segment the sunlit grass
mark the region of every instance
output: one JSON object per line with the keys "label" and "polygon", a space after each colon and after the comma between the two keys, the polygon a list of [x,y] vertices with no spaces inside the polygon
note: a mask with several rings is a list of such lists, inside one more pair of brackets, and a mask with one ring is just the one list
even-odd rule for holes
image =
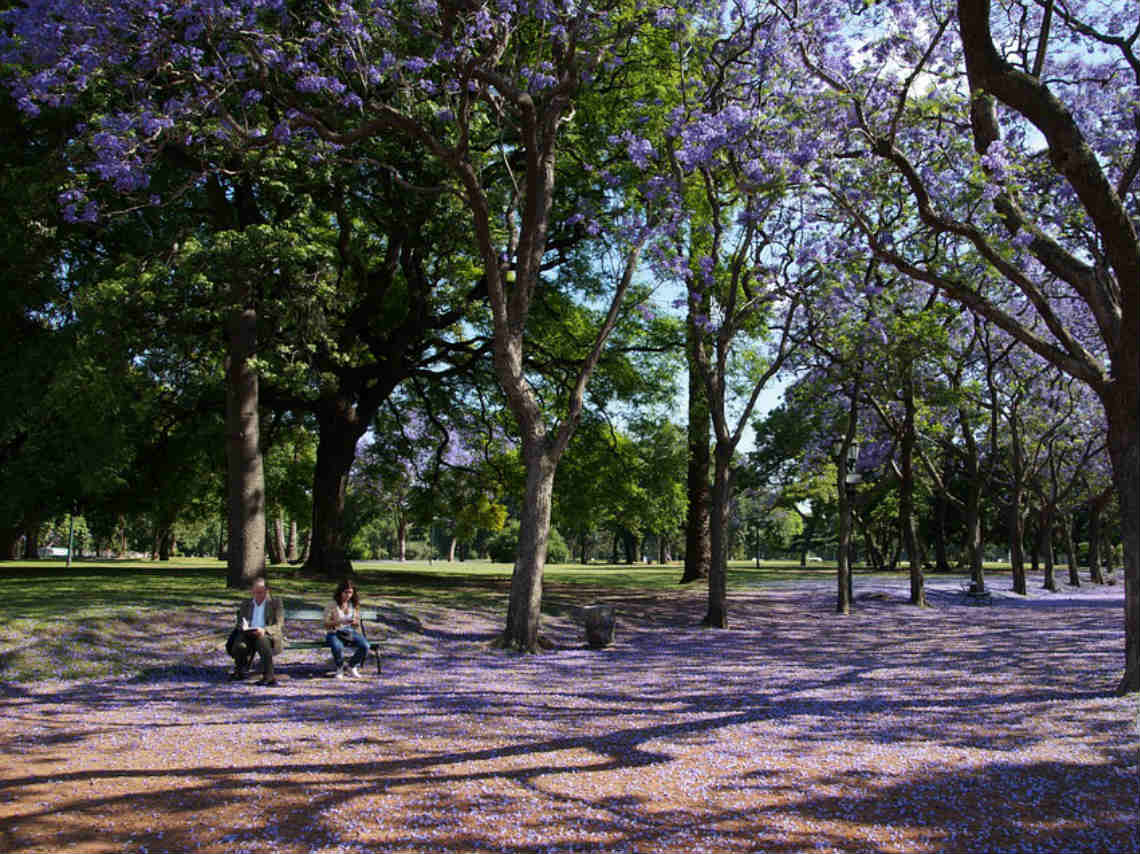
{"label": "sunlit grass", "polygon": [[[180,558],[167,562],[143,560],[77,560],[69,569],[63,561],[0,562],[0,620],[6,623],[23,618],[35,620],[127,617],[129,612],[150,613],[156,610],[214,606],[240,599],[243,593],[225,587],[226,564],[209,558]],[[367,602],[388,599],[458,607],[491,607],[504,602],[509,588],[512,565],[478,560],[457,562],[435,561],[359,561],[355,564],[359,587]],[[627,591],[666,591],[681,588],[682,564],[549,564],[543,571],[546,590],[571,596],[576,589]],[[728,590],[835,576],[835,564],[815,561],[805,567],[790,561],[736,561],[729,563]],[[298,566],[271,566],[267,573],[277,596],[319,604],[331,595],[333,583],[304,574]],[[986,564],[987,573],[1009,573],[1008,564]],[[866,570],[856,567],[856,578],[870,576]],[[896,576],[907,571],[904,567],[883,576]],[[1066,570],[1059,565],[1058,576]]]}

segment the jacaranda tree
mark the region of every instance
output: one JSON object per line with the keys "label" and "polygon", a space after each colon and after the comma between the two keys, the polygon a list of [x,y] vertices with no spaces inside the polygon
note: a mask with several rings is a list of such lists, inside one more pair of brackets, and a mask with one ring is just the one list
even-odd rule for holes
{"label": "jacaranda tree", "polygon": [[[1135,52],[1140,30],[1125,4],[966,1],[848,5],[820,1],[780,7],[795,35],[793,49],[816,80],[813,114],[822,121],[803,128],[816,150],[817,178],[836,208],[863,233],[859,247],[913,279],[934,286],[965,307],[981,315],[1037,355],[1093,389],[1105,409],[1116,490],[1124,523],[1126,666],[1119,690],[1140,691],[1140,227],[1140,60]],[[894,200],[894,204],[872,205],[872,198]]]}

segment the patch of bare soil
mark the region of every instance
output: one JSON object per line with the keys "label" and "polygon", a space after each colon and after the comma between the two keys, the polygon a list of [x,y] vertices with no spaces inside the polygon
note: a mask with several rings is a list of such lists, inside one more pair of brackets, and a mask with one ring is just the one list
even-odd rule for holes
{"label": "patch of bare soil", "polygon": [[325,654],[295,650],[278,660],[285,679],[276,689],[228,682],[214,613],[178,627],[180,638],[203,638],[166,654],[154,631],[139,633],[155,665],[133,677],[3,683],[0,689],[0,851],[182,852],[563,851],[1052,851],[1135,852],[1140,846],[1136,699],[1110,696],[1122,659],[1121,590],[1092,589],[1026,599],[997,595],[991,607],[968,607],[955,590],[930,587],[932,608],[920,611],[905,605],[905,590],[886,587],[849,617],[834,616],[829,585],[809,584],[732,597],[729,631],[698,629],[704,601],[699,591],[608,597],[619,609],[618,642],[603,651],[585,650],[571,603],[545,625],[558,651],[523,657],[489,649],[501,616],[429,607],[418,611],[421,629],[394,630],[385,641],[384,673],[359,680],[331,680]]}

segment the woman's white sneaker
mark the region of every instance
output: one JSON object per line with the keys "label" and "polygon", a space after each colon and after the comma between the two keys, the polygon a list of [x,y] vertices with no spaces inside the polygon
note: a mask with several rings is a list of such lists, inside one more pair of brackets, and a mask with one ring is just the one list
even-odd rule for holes
{"label": "woman's white sneaker", "polygon": [[353,678],[361,678],[361,674],[357,666],[352,666],[350,672],[350,673]]}

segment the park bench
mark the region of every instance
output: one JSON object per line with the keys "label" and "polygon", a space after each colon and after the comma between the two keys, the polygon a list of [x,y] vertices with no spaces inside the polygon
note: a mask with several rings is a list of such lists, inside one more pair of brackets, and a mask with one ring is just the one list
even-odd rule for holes
{"label": "park bench", "polygon": [[[323,624],[324,608],[302,603],[298,604],[286,601],[284,605],[286,642],[285,651],[305,649],[324,649],[331,657],[331,652],[325,640],[326,631]],[[366,624],[371,623],[377,628],[377,635],[382,631],[381,617],[378,608],[360,608],[360,631],[369,642],[370,647],[369,654],[375,657],[378,675],[382,669],[379,651],[379,644],[369,637]],[[293,639],[299,634],[296,623],[316,623],[312,630],[314,637],[310,640]]]}

